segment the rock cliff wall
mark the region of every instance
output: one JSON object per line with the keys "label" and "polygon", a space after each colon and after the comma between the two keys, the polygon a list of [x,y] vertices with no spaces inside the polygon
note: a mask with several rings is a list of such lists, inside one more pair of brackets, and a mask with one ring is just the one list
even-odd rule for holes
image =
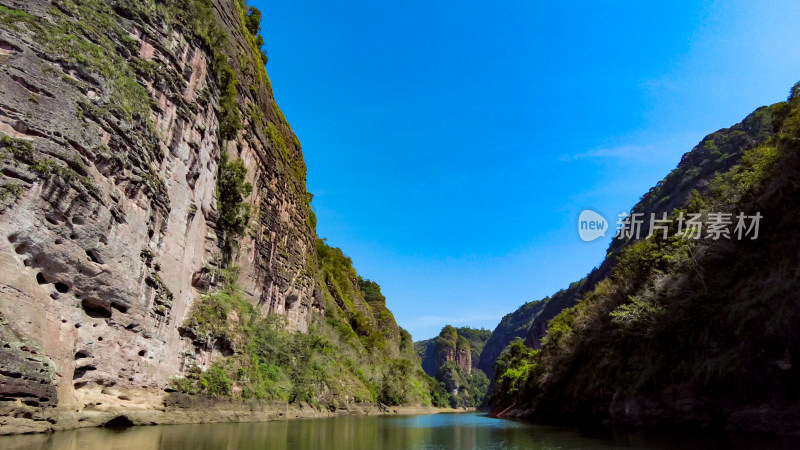
{"label": "rock cliff wall", "polygon": [[245,26],[246,14],[241,0],[169,0],[165,2],[122,0],[0,0],[0,317],[0,423],[54,420],[51,408],[85,413],[106,408],[150,408],[171,378],[194,365],[206,368],[222,350],[212,342],[200,345],[181,335],[181,326],[200,295],[216,283],[225,247],[215,195],[220,155],[243,159],[252,189],[250,221],[234,255],[245,295],[264,313],[285,314],[290,330],[305,332],[311,315],[324,309],[314,281],[315,220],[310,209],[301,146],[275,103],[255,37]]}

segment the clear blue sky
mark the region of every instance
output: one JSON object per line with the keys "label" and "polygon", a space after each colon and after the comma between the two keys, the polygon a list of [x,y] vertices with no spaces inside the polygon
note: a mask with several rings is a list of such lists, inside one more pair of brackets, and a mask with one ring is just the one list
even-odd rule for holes
{"label": "clear blue sky", "polygon": [[269,56],[268,70],[278,102],[303,145],[319,234],[352,258],[360,275],[378,281],[399,324],[408,329],[416,340],[433,337],[444,324],[494,328],[501,317],[527,301],[547,296],[587,273],[603,259],[609,238],[586,244],[577,238],[577,216],[583,208],[593,208],[609,217],[628,209],[706,134],[738,122],[756,107],[785,99],[791,85],[800,79],[800,5],[795,1],[662,2],[424,1],[250,1],[264,12],[262,27]]}

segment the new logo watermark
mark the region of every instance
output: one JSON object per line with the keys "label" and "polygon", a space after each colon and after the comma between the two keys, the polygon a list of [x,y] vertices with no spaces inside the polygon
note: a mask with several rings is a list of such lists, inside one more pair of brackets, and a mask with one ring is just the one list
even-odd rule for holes
{"label": "new logo watermark", "polygon": [[591,210],[583,210],[579,217],[579,228],[578,230],[581,240],[588,242],[592,241],[601,237],[605,237],[608,227],[608,221],[600,214]]}
{"label": "new logo watermark", "polygon": [[[718,213],[710,212],[705,214],[691,213],[685,215],[681,213],[674,217],[668,217],[667,213],[662,213],[660,217],[652,212],[648,220],[643,213],[622,213],[618,215],[614,239],[626,238],[641,239],[657,234],[666,239],[671,236],[679,236],[689,239],[703,239],[718,240],[722,238],[741,240],[745,238],[757,239],[759,235],[760,222],[763,217],[759,211],[752,215],[747,215],[742,212],[735,215],[731,213]],[[578,219],[578,230],[581,240],[588,242],[593,241],[601,237],[605,237],[608,229],[608,222],[600,213],[587,209],[581,212]]]}

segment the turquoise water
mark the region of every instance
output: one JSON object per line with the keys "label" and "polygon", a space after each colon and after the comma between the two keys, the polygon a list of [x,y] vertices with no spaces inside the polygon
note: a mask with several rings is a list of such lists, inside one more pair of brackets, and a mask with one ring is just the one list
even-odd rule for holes
{"label": "turquoise water", "polygon": [[90,428],[47,434],[0,437],[0,449],[25,449],[29,448],[86,450],[99,449],[173,449],[177,450],[230,449],[420,449],[428,450],[449,449],[549,449],[670,448],[681,449],[738,448],[747,449],[758,448],[780,449],[800,448],[796,439],[773,439],[744,436],[696,436],[651,432],[635,435],[618,435],[613,438],[596,438],[583,435],[574,429],[544,426],[491,418],[479,413],[407,416],[346,417],[327,419],[313,419],[258,423],[182,425],[133,427],[125,429]]}

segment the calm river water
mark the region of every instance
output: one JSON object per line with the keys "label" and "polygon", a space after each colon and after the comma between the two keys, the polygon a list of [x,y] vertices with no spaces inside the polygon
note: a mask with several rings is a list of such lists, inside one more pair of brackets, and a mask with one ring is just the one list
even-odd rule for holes
{"label": "calm river water", "polygon": [[149,426],[120,429],[91,428],[41,435],[0,436],[0,449],[25,449],[29,448],[89,450],[98,449],[192,449],[292,449],[377,449],[549,449],[672,448],[680,450],[718,448],[761,448],[780,449],[799,448],[797,439],[772,439],[742,436],[734,437],[706,436],[702,437],[650,432],[638,435],[620,435],[613,438],[595,438],[582,435],[574,429],[543,426],[491,418],[479,413],[461,413],[412,416],[349,417],[284,421],[262,423]]}

